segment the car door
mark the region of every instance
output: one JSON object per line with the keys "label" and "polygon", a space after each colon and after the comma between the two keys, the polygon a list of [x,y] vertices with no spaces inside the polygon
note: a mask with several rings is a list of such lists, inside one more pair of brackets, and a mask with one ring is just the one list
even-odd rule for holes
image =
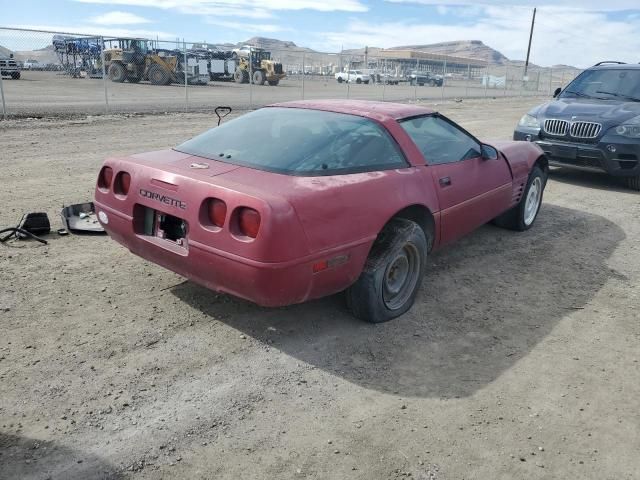
{"label": "car door", "polygon": [[428,115],[402,121],[401,125],[422,153],[433,180],[440,206],[441,244],[449,243],[491,220],[501,213],[510,202],[512,191],[512,179],[511,172],[506,160],[500,155],[483,155],[483,147],[474,137],[441,115]]}

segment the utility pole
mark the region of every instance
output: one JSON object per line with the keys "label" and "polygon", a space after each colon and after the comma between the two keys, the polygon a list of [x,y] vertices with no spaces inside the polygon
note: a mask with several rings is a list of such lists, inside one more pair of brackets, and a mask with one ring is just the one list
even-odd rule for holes
{"label": "utility pole", "polygon": [[536,14],[536,8],[534,8],[533,13],[530,32],[529,40],[526,59],[524,71],[524,78],[526,81],[527,77],[527,73],[529,62],[531,46],[534,27]]}

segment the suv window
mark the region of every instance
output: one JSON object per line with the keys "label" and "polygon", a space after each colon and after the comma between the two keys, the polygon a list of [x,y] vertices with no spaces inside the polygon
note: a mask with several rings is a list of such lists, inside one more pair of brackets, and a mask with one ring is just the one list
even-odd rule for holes
{"label": "suv window", "polygon": [[407,162],[394,141],[383,127],[369,119],[358,116],[306,109],[273,107],[268,107],[247,114],[206,132],[178,146],[176,150],[214,160],[286,174],[308,176],[342,174],[408,167]]}
{"label": "suv window", "polygon": [[481,156],[481,146],[476,140],[440,116],[429,115],[401,121],[400,124],[423,154],[427,163],[431,165],[451,163]]}
{"label": "suv window", "polygon": [[620,97],[640,100],[640,69],[628,69],[620,68],[608,69],[599,69],[587,70],[577,77],[574,81],[569,84],[560,96],[565,97],[586,96],[595,98],[608,99]]}

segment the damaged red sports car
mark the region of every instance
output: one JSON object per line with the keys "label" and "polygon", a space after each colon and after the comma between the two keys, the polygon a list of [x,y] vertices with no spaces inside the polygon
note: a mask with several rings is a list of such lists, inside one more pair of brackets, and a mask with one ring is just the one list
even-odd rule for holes
{"label": "damaged red sports car", "polygon": [[530,142],[498,142],[488,146],[442,115],[420,106],[377,102],[332,100],[291,102],[273,105],[241,116],[169,150],[106,159],[99,174],[95,194],[95,205],[101,223],[110,236],[134,253],[213,290],[241,297],[263,306],[283,306],[345,291],[348,305],[354,315],[371,322],[383,322],[405,313],[413,304],[424,275],[427,254],[490,221],[515,230],[526,230],[532,226],[540,208],[549,166],[541,148]]}

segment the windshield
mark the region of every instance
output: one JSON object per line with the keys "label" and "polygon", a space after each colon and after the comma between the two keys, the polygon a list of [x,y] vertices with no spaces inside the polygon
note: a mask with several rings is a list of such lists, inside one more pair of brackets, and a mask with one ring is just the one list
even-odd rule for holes
{"label": "windshield", "polygon": [[372,120],[352,115],[304,109],[268,107],[249,113],[206,132],[176,147],[177,151],[228,163],[281,173],[306,176],[340,174],[408,167],[398,147],[385,129]]}
{"label": "windshield", "polygon": [[640,69],[616,69],[587,70],[580,75],[572,82],[565,89],[560,96],[566,98],[582,97],[589,98],[607,99],[640,100]]}

